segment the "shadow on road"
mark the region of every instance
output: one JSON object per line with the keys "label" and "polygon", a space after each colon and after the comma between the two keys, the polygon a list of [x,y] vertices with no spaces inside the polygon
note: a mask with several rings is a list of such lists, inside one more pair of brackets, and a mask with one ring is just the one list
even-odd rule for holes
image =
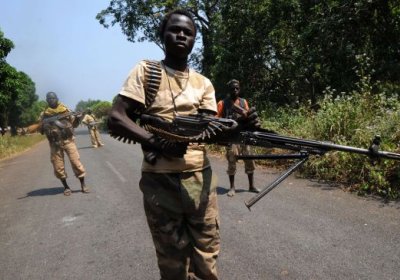
{"label": "shadow on road", "polygon": [[[217,185],[216,192],[217,190],[217,195],[224,195],[228,193],[229,189],[230,188],[226,188],[218,186]],[[248,192],[247,189],[241,189],[235,188],[235,192],[237,193]]]}
{"label": "shadow on road", "polygon": [[53,188],[43,188],[32,191],[27,193],[26,196],[18,198],[19,199],[23,199],[29,197],[39,196],[43,196],[54,195],[63,194],[64,188],[62,187],[55,187]]}
{"label": "shadow on road", "polygon": [[84,147],[78,147],[78,150],[85,149],[94,149],[94,147],[92,146],[86,146]]}
{"label": "shadow on road", "polygon": [[217,186],[216,191],[217,191],[217,195],[222,195],[226,194],[229,190],[225,188]]}

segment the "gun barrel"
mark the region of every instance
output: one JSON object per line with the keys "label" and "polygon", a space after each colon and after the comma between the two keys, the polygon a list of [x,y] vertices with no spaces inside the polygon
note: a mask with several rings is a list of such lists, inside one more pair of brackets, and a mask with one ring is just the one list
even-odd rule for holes
{"label": "gun barrel", "polygon": [[248,145],[277,147],[285,149],[298,151],[305,150],[311,154],[323,154],[329,151],[339,151],[348,152],[366,155],[373,158],[384,158],[396,160],[400,160],[400,154],[390,152],[382,151],[374,151],[370,149],[359,148],[350,146],[336,144],[328,142],[313,140],[308,140],[292,137],[284,136],[277,134],[268,133],[262,132],[243,132],[242,138]]}
{"label": "gun barrel", "polygon": [[68,117],[69,116],[76,115],[79,113],[71,112],[67,112],[65,113],[49,117],[46,117],[42,119],[42,122],[45,123],[50,123],[60,119]]}

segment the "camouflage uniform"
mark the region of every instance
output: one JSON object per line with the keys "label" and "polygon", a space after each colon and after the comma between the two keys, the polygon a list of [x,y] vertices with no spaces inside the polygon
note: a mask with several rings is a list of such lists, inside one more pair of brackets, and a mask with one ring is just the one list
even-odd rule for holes
{"label": "camouflage uniform", "polygon": [[180,173],[143,173],[139,186],[144,194],[144,205],[148,223],[155,246],[161,275],[161,279],[188,279],[189,274],[192,273],[201,279],[217,279],[216,262],[220,247],[219,228],[219,221],[217,201],[217,195],[215,189],[216,185],[210,167],[201,171]]}
{"label": "camouflage uniform", "polygon": [[[64,179],[68,177],[65,171],[65,166],[64,153],[66,153],[70,161],[74,173],[76,177],[81,178],[85,176],[85,170],[81,162],[78,150],[75,143],[73,132],[73,117],[68,117],[60,121],[61,125],[59,124],[51,123],[43,125],[42,130],[48,139],[50,147],[50,157],[54,170],[55,176],[59,179]],[[61,102],[56,109],[47,108],[41,115],[41,119],[64,113],[70,111]]]}
{"label": "camouflage uniform", "polygon": [[[143,160],[142,165],[142,177],[139,184],[143,194],[145,212],[156,250],[159,268],[162,280],[185,280],[194,277],[212,280],[217,279],[216,262],[220,247],[219,222],[216,188],[216,177],[212,173],[204,145],[190,144],[184,158],[158,158],[156,164],[152,165]],[[196,113],[200,109],[206,109],[216,112],[216,104],[214,88],[208,79],[191,69],[186,72],[176,71],[162,64],[162,77],[158,92],[153,102],[144,109],[146,113],[162,117],[167,120],[172,120],[175,113],[182,114]],[[145,104],[144,75],[147,65],[143,60],[132,70],[119,94]]]}

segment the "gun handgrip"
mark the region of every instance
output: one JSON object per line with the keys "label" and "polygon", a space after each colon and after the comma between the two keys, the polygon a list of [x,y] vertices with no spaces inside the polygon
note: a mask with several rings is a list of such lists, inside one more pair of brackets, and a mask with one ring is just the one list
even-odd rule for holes
{"label": "gun handgrip", "polygon": [[152,165],[154,165],[156,163],[157,159],[157,152],[151,151],[146,154],[145,155],[144,157],[145,161]]}

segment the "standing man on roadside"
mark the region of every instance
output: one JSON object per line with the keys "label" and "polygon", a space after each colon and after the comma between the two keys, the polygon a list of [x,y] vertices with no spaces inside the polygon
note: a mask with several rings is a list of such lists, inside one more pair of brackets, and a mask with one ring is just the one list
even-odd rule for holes
{"label": "standing man on roadside", "polygon": [[74,116],[73,112],[58,100],[56,93],[52,92],[47,92],[46,99],[48,106],[42,113],[40,119],[40,132],[46,135],[50,146],[50,156],[54,171],[55,176],[62,182],[64,189],[64,195],[69,196],[72,192],[66,180],[67,176],[65,169],[64,153],[66,153],[70,161],[75,176],[79,179],[81,187],[81,191],[88,194],[89,190],[85,183],[85,170],[81,162],[79,153],[75,143],[74,130],[79,124],[79,116]]}
{"label": "standing man on roadside", "polygon": [[[238,80],[232,79],[227,84],[228,90],[228,94],[226,98],[218,102],[218,117],[227,118],[237,120],[241,115],[235,111],[233,107],[234,105],[239,107],[246,112],[249,111],[249,107],[248,103],[246,99],[240,97],[240,84]],[[235,195],[235,185],[236,163],[237,162],[236,157],[238,154],[246,155],[250,154],[250,146],[241,144],[230,144],[226,149],[226,157],[228,161],[228,166],[227,173],[229,177],[230,185],[230,189],[227,195],[231,197]],[[245,168],[245,172],[248,176],[249,186],[249,191],[252,192],[258,193],[261,191],[254,186],[254,176],[255,164],[254,160],[244,160]]]}
{"label": "standing man on roadside", "polygon": [[98,128],[98,122],[91,109],[89,108],[82,121],[82,123],[86,125],[88,128],[93,149],[94,148],[105,146],[104,145],[101,140],[100,135]]}

